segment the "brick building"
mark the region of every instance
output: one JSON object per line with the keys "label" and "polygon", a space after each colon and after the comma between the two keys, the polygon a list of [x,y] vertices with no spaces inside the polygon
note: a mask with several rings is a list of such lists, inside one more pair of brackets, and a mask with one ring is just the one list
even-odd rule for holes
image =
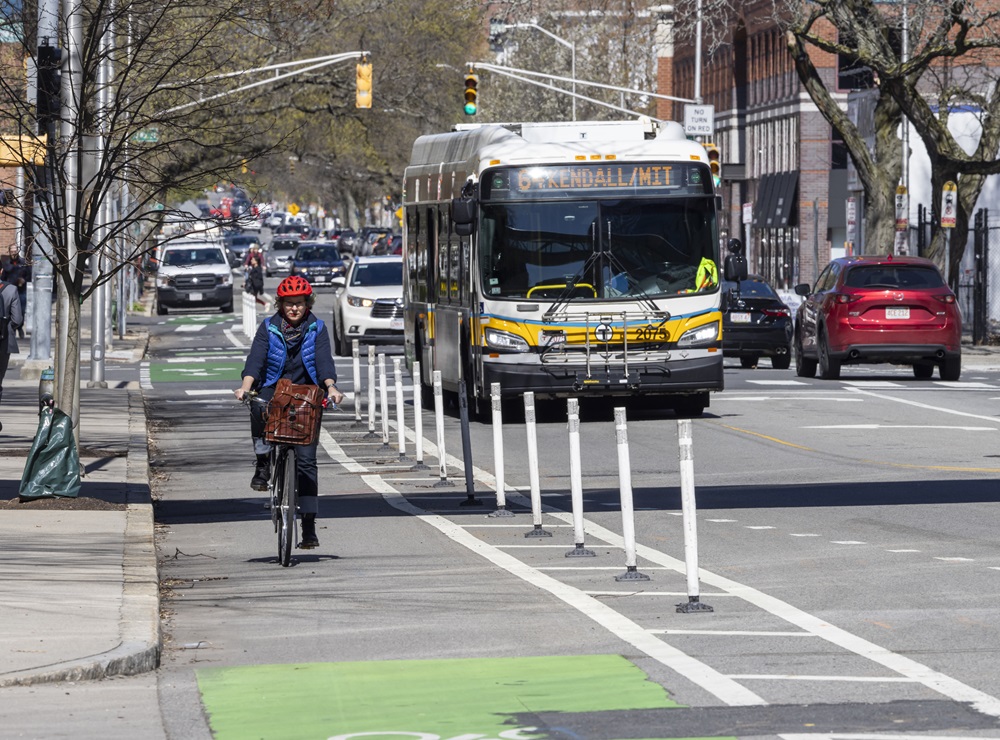
{"label": "brick building", "polygon": [[[762,274],[776,287],[789,288],[799,282],[810,282],[829,260],[832,249],[841,249],[846,235],[847,155],[842,143],[833,140],[830,127],[800,83],[787,49],[783,31],[765,14],[774,6],[746,3],[733,23],[729,42],[702,61],[701,102],[715,107],[715,142],[721,150],[724,206],[723,228],[726,234],[746,240],[751,272]],[[693,44],[674,35],[670,6],[661,7],[658,40],[658,91],[683,98],[695,98],[695,50]],[[813,51],[814,63],[830,89],[837,89],[847,107],[848,90],[836,88],[838,76],[837,57]],[[658,118],[683,121],[683,104],[659,101]],[[751,223],[745,224],[743,205],[747,204]]]}

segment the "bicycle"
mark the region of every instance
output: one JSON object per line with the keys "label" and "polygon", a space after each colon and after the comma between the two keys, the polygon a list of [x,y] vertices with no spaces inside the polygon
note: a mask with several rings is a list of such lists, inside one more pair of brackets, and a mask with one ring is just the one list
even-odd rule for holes
{"label": "bicycle", "polygon": [[[282,567],[288,567],[291,562],[291,551],[297,535],[298,493],[296,461],[294,445],[277,443],[271,445],[270,460],[270,476],[268,486],[271,519],[278,537],[278,561]],[[257,403],[266,406],[266,402],[260,400],[257,393],[250,391],[244,397],[243,404]]]}

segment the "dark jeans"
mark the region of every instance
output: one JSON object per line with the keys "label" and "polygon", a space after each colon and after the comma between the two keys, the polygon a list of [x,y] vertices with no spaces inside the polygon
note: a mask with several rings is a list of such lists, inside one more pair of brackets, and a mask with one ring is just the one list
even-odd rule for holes
{"label": "dark jeans", "polygon": [[[300,498],[299,507],[304,514],[318,514],[318,492],[317,441],[310,445],[294,445],[297,472],[298,492]],[[256,454],[265,454],[270,452],[271,445],[263,439],[265,427],[264,412],[264,404],[255,403],[251,405],[251,433]],[[261,388],[259,398],[269,402],[275,391],[275,387]]]}

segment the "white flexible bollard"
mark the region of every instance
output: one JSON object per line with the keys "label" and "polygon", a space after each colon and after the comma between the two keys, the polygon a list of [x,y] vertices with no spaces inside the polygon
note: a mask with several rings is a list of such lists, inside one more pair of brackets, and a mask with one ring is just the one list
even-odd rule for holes
{"label": "white flexible bollard", "polygon": [[382,449],[389,449],[389,439],[387,385],[385,354],[381,353],[378,356],[379,392],[379,407],[381,423],[382,441]]}
{"label": "white flexible bollard", "polygon": [[581,463],[579,403],[578,399],[570,398],[567,402],[567,409],[570,457],[570,472],[571,504],[574,532],[574,549],[565,553],[565,557],[596,557],[595,551],[585,548],[582,482],[582,468]]}
{"label": "white flexible bollard", "polygon": [[648,581],[650,577],[637,571],[633,497],[631,482],[630,461],[627,432],[626,411],[625,407],[616,407],[614,411],[617,449],[618,453],[619,477],[623,536],[626,559],[626,573],[614,577],[616,581]]}
{"label": "white flexible bollard", "polygon": [[375,438],[375,399],[376,377],[375,352],[374,346],[369,345],[368,350],[368,431],[364,438]]}
{"label": "white flexible bollard", "polygon": [[359,341],[356,339],[352,339],[352,359],[355,417],[354,427],[359,427],[363,425],[362,416],[360,361]]}
{"label": "white flexible bollard", "polygon": [[415,447],[415,455],[416,461],[412,468],[414,470],[425,470],[429,468],[423,461],[422,399],[422,385],[421,364],[419,360],[413,361],[412,390],[414,409]]}
{"label": "white flexible bollard", "polygon": [[505,517],[513,517],[514,513],[506,508],[503,445],[502,426],[502,411],[501,388],[499,383],[491,383],[491,397],[493,436],[493,443],[497,510],[487,516],[496,518]]}
{"label": "white flexible bollard", "polygon": [[434,485],[438,487],[454,485],[447,479],[447,469],[444,430],[443,395],[440,371],[436,370],[433,373],[433,388],[435,407],[436,432],[439,462],[439,481]]}
{"label": "white flexible bollard", "polygon": [[392,359],[395,391],[395,401],[397,420],[397,441],[400,461],[406,460],[405,423],[405,413],[403,387],[401,371],[401,359],[397,357]]}
{"label": "white flexible bollard", "polygon": [[694,475],[692,423],[690,419],[678,419],[679,466],[681,482],[681,493],[686,575],[687,579],[688,602],[677,605],[676,611],[680,613],[713,612],[713,607],[703,603],[700,599],[696,509]]}
{"label": "white flexible bollard", "polygon": [[539,479],[536,423],[534,399],[534,392],[524,392],[525,423],[527,438],[527,448],[529,475],[530,497],[532,509],[533,529],[523,536],[527,537],[552,537],[551,533],[542,528],[541,497]]}

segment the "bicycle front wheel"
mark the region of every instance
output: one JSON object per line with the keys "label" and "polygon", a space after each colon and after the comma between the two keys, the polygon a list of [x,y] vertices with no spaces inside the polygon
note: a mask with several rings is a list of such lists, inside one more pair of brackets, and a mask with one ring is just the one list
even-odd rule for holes
{"label": "bicycle front wheel", "polygon": [[291,551],[295,538],[295,521],[297,505],[296,488],[297,484],[296,463],[294,452],[286,447],[281,456],[281,468],[277,483],[279,488],[278,497],[279,514],[278,531],[278,552],[280,564],[284,567],[288,567],[291,560]]}

